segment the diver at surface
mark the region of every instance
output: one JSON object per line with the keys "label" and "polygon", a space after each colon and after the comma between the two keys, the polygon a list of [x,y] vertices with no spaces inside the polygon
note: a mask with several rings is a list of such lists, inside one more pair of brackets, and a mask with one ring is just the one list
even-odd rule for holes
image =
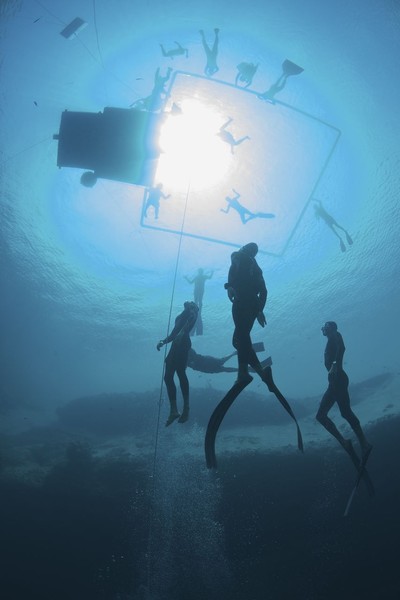
{"label": "diver at surface", "polygon": [[238,214],[243,224],[245,224],[249,221],[253,219],[260,218],[274,218],[276,214],[270,213],[264,213],[260,212],[254,213],[239,202],[239,198],[242,196],[235,189],[231,189],[236,196],[232,197],[226,196],[225,201],[226,199],[227,204],[226,208],[222,208],[219,210],[227,215],[231,209],[235,210]]}
{"label": "diver at surface", "polygon": [[[258,68],[258,64],[242,62],[242,63],[238,64],[237,67],[238,72],[235,79],[235,85],[239,87],[246,88],[250,86],[253,80],[253,78]],[[238,83],[241,82],[241,84]]]}
{"label": "diver at surface", "polygon": [[228,126],[233,120],[230,116],[227,122],[223,125],[221,127],[217,135],[221,138],[221,140],[225,142],[230,146],[232,155],[234,152],[233,148],[248,139],[251,139],[247,135],[237,140],[234,137],[230,132],[226,130]]}
{"label": "diver at surface", "polygon": [[[188,354],[191,347],[190,332],[194,325],[198,316],[198,306],[193,302],[187,300],[184,304],[184,310],[176,317],[174,327],[170,334],[164,340],[160,340],[157,345],[158,352],[165,344],[172,342],[170,349],[165,360],[165,372],[164,379],[170,404],[170,413],[166,423],[167,427],[177,419],[179,423],[183,423],[187,421],[189,417],[189,382],[186,373],[188,358]],[[183,410],[181,414],[177,410],[177,391],[174,379],[175,372],[177,374],[179,381],[183,399]]]}
{"label": "diver at surface", "polygon": [[169,50],[165,50],[164,45],[160,44],[161,51],[163,56],[166,57],[173,59],[176,56],[185,55],[187,59],[188,57],[188,49],[183,47],[182,46],[179,42],[175,41],[176,48],[173,48]]}
{"label": "diver at surface", "polygon": [[170,67],[168,67],[167,72],[165,76],[160,75],[160,68],[157,68],[155,72],[153,88],[149,96],[141,98],[130,104],[130,108],[134,108],[151,112],[158,112],[163,106],[167,97],[167,92],[165,88],[166,83],[169,81],[171,73],[174,70]]}
{"label": "diver at surface", "polygon": [[350,407],[350,399],[348,391],[349,379],[343,368],[343,358],[345,350],[344,342],[342,336],[339,332],[336,323],[332,321],[328,321],[321,328],[322,334],[327,337],[327,341],[324,353],[324,363],[328,373],[328,387],[323,396],[316,417],[317,421],[337,440],[347,452],[352,452],[352,446],[351,440],[344,438],[328,415],[336,401],[342,416],[349,424],[357,437],[361,447],[363,457],[367,456],[372,449],[372,446],[367,440],[358,419]]}
{"label": "diver at surface", "polygon": [[149,187],[145,189],[146,199],[144,213],[144,217],[147,218],[147,213],[149,208],[153,206],[154,212],[154,218],[157,219],[159,215],[160,201],[161,198],[166,199],[170,198],[170,194],[164,194],[163,189],[163,183],[159,183],[153,187]]}
{"label": "diver at surface", "polygon": [[200,30],[199,32],[201,36],[203,48],[206,54],[207,61],[206,65],[204,69],[204,73],[209,77],[215,74],[219,69],[217,65],[217,60],[219,40],[219,29],[215,27],[214,32],[215,36],[213,46],[214,47],[210,48],[207,43],[205,38],[204,31]]}
{"label": "diver at surface", "polygon": [[286,84],[288,77],[291,76],[297,75],[302,73],[304,69],[291,61],[287,59],[282,62],[282,73],[274,83],[270,87],[267,91],[261,94],[258,94],[258,98],[275,104],[274,98],[276,94],[283,90]]}
{"label": "diver at surface", "polygon": [[340,248],[342,252],[346,252],[346,247],[341,237],[335,229],[335,227],[341,230],[345,233],[346,239],[348,244],[352,246],[353,241],[346,229],[345,229],[340,225],[337,222],[333,217],[333,216],[328,213],[323,206],[321,201],[313,198],[314,204],[314,208],[317,219],[322,219],[332,231],[336,237],[338,237],[340,241]]}

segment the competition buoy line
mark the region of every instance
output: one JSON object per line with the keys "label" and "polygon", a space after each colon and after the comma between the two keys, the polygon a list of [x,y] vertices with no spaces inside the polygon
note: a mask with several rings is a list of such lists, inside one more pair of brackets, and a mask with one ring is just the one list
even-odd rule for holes
{"label": "competition buoy line", "polygon": [[[151,485],[149,506],[149,526],[147,546],[147,590],[151,593],[151,563],[153,551],[153,509],[157,491],[157,475],[156,470],[158,454],[159,438],[161,414],[161,409],[163,402],[162,394],[165,370],[165,360],[167,349],[165,345],[164,356],[158,401],[155,436],[151,473],[150,477],[151,481]],[[172,285],[169,311],[167,329],[167,335],[169,334],[172,315],[173,304],[175,293],[178,269],[182,248],[182,242],[185,225],[188,202],[190,192],[191,182],[189,181],[187,189],[179,236],[173,280]]]}

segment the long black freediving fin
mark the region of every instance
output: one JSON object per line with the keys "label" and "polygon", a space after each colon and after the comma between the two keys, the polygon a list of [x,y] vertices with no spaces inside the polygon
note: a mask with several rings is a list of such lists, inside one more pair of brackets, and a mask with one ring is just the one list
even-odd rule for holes
{"label": "long black freediving fin", "polygon": [[281,404],[291,417],[294,421],[297,429],[297,441],[298,449],[302,452],[304,452],[304,447],[301,432],[296,418],[287,400],[286,399],[277,387],[273,379],[272,375],[272,371],[271,366],[264,368],[263,380],[268,387],[269,391],[275,395]]}
{"label": "long black freediving fin", "polygon": [[210,469],[217,469],[217,464],[215,450],[215,442],[217,433],[222,421],[230,407],[238,396],[252,380],[236,383],[235,383],[216,407],[211,416],[207,427],[205,439],[205,454],[207,467]]}

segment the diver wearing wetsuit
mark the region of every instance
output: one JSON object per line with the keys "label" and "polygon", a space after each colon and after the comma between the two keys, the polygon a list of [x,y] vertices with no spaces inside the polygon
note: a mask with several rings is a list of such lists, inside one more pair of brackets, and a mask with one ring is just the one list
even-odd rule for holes
{"label": "diver wearing wetsuit", "polygon": [[231,264],[228,276],[228,281],[224,286],[232,303],[232,315],[235,326],[232,343],[238,354],[238,377],[237,382],[250,382],[252,378],[248,371],[248,365],[252,366],[255,371],[263,378],[263,369],[252,346],[251,331],[256,318],[262,327],[266,326],[266,321],[263,311],[267,298],[267,290],[261,269],[255,259],[258,249],[257,243],[249,243],[231,255]]}
{"label": "diver wearing wetsuit", "polygon": [[[166,386],[170,404],[170,414],[165,425],[168,426],[179,418],[179,423],[183,423],[187,421],[189,416],[189,383],[186,372],[189,351],[191,347],[190,332],[194,326],[197,318],[199,309],[194,302],[188,301],[184,303],[184,310],[176,317],[174,327],[170,334],[163,340],[160,340],[157,345],[157,351],[167,343],[172,342],[171,347],[165,360],[165,372],[164,379]],[[184,404],[182,414],[177,411],[177,392],[174,380],[175,373],[177,374],[180,384]]]}
{"label": "diver wearing wetsuit", "polygon": [[348,391],[349,379],[346,373],[343,369],[343,359],[345,347],[342,335],[338,332],[336,323],[332,321],[327,321],[321,329],[323,335],[327,337],[327,342],[324,354],[324,363],[328,373],[328,387],[322,398],[316,418],[325,428],[330,433],[335,437],[347,452],[351,451],[351,441],[343,437],[333,422],[327,415],[336,401],[342,416],[349,424],[358,438],[361,448],[363,456],[371,451],[372,447],[367,441],[364,434],[359,421],[350,406],[350,399]]}

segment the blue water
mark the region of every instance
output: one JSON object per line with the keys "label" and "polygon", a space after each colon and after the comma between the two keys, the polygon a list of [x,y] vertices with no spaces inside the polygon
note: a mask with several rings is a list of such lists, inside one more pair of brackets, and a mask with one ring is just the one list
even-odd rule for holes
{"label": "blue water", "polygon": [[[138,6],[127,0],[83,2],[2,1],[0,12],[0,176],[1,244],[0,343],[1,485],[6,508],[3,587],[10,598],[159,598],[166,600],[208,598],[266,599],[399,598],[400,584],[391,555],[399,530],[395,454],[399,408],[399,371],[397,355],[399,282],[398,206],[399,168],[398,72],[400,9],[396,0],[360,2],[274,1],[241,4],[149,1]],[[222,463],[220,477],[210,477],[204,466],[203,439],[209,415],[233,380],[232,372],[213,375],[188,370],[192,394],[191,418],[185,429],[163,429],[168,406],[162,380],[164,354],[155,350],[194,289],[188,282],[201,267],[213,275],[206,283],[203,308],[204,335],[191,338],[197,352],[219,357],[231,353],[232,320],[224,288],[232,249],[255,240],[268,289],[267,328],[254,327],[253,341],[263,342],[273,360],[274,376],[299,418],[307,452],[297,455],[293,425],[256,380],[231,410],[218,437],[217,455]],[[194,106],[199,112],[181,128],[175,164],[162,155],[155,182],[162,177],[168,199],[161,199],[159,219],[144,216],[144,186],[102,179],[91,189],[80,185],[81,168],[57,167],[57,135],[63,110],[100,113],[106,106],[125,109],[151,93],[157,68],[164,77],[171,67],[165,111],[178,101],[189,115]],[[372,503],[361,488],[350,520],[343,522],[342,513],[354,477],[352,467],[314,417],[326,383],[320,327],[327,320],[336,320],[346,343],[345,367],[350,377],[353,406],[374,445],[370,470],[378,493]],[[305,70],[289,77],[273,103],[258,98],[278,80],[286,58]],[[235,211],[223,212],[234,189],[252,213],[273,213],[273,218],[255,218],[243,224]],[[219,27],[218,73],[204,77],[206,60],[199,29],[211,45]],[[258,65],[249,88],[236,87],[237,65],[244,62]],[[232,152],[216,135],[228,118],[234,139],[249,136]],[[342,240],[315,213],[315,197],[345,231],[336,229]],[[68,40],[59,32],[78,15],[87,25]],[[160,47],[174,49],[177,40],[189,54],[163,58]],[[173,143],[177,140],[179,118],[170,117]],[[349,432],[337,412],[332,412],[343,432]]]}

